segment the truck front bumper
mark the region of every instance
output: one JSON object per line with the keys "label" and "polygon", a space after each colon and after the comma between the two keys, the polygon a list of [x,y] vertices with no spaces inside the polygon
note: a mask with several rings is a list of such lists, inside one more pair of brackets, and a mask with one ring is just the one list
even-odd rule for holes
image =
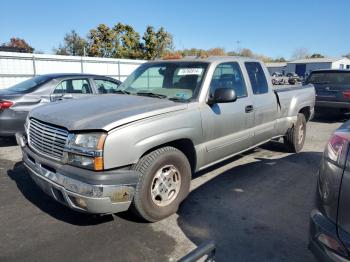
{"label": "truck front bumper", "polygon": [[47,194],[59,202],[75,210],[85,212],[99,214],[107,214],[120,212],[128,210],[133,198],[135,187],[140,174],[138,172],[126,169],[101,172],[96,172],[54,162],[43,157],[34,152],[27,146],[22,144],[23,161],[31,176],[35,183]]}

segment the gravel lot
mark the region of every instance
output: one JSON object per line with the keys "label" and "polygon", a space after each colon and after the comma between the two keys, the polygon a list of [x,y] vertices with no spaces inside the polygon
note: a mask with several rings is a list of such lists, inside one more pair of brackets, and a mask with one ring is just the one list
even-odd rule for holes
{"label": "gravel lot", "polygon": [[169,218],[153,224],[143,223],[128,213],[104,216],[93,216],[74,212],[52,200],[39,190],[29,177],[22,164],[20,151],[13,140],[0,139],[0,261],[174,261],[206,240],[213,239],[217,242],[217,261],[315,261],[307,247],[309,213],[312,208],[316,174],[321,154],[329,136],[342,122],[329,119],[318,119],[308,124],[307,139],[303,152],[296,155],[286,153],[282,145],[277,142],[271,142],[263,146],[195,175],[192,184],[192,192],[176,214]]}

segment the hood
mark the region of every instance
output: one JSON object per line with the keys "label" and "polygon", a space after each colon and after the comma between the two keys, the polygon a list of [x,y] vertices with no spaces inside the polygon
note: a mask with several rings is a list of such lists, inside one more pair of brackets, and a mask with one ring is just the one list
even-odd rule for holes
{"label": "hood", "polygon": [[112,129],[125,124],[153,116],[186,109],[188,105],[181,103],[177,103],[169,100],[131,95],[123,95],[112,94],[108,95],[91,96],[77,99],[59,101],[38,107],[30,112],[29,117],[33,117],[42,121],[63,127],[71,131],[78,130],[102,130],[109,131]]}

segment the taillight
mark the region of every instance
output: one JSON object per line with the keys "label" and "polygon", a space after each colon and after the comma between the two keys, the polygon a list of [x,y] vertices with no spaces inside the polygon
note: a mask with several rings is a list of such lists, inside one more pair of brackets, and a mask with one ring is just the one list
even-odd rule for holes
{"label": "taillight", "polygon": [[339,254],[343,256],[347,256],[347,252],[343,246],[338,239],[336,239],[333,237],[323,233],[321,233],[317,238],[319,242],[320,242],[325,246],[330,249],[337,252]]}
{"label": "taillight", "polygon": [[325,153],[325,156],[331,160],[342,166],[344,166],[347,154],[348,148],[348,144],[350,140],[350,133],[348,133],[339,131],[335,133],[334,133],[330,139],[327,145]]}
{"label": "taillight", "polygon": [[2,109],[6,109],[10,108],[13,104],[13,102],[9,101],[0,101],[0,110]]}
{"label": "taillight", "polygon": [[346,98],[350,99],[350,91],[343,91],[343,96]]}

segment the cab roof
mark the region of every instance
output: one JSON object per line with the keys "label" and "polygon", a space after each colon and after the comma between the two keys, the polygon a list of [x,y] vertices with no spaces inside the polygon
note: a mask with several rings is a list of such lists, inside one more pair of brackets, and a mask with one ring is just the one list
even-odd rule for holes
{"label": "cab roof", "polygon": [[179,59],[170,59],[162,60],[162,59],[151,61],[154,62],[197,62],[216,63],[229,62],[233,61],[250,62],[261,62],[259,60],[247,57],[233,56],[211,56],[207,57],[203,57],[205,58],[199,57],[187,57]]}

